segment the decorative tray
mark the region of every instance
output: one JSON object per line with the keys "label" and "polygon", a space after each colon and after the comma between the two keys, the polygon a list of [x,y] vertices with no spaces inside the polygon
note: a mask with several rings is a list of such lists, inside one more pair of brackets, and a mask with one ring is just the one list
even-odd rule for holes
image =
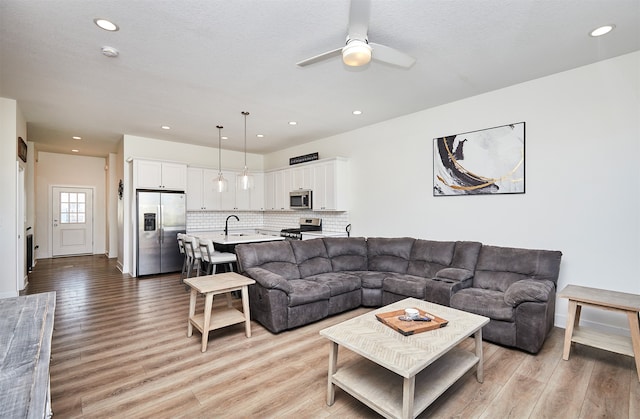
{"label": "decorative tray", "polygon": [[448,324],[448,320],[447,320],[426,312],[418,308],[421,318],[429,318],[431,321],[422,321],[410,320],[412,321],[401,320],[405,314],[404,310],[398,310],[385,313],[376,314],[376,318],[381,322],[386,325],[406,336],[415,334],[444,327]]}

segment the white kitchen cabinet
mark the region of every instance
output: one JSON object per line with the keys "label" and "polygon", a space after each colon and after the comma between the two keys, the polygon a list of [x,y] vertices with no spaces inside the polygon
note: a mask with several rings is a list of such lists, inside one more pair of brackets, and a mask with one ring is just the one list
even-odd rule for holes
{"label": "white kitchen cabinet", "polygon": [[289,210],[289,205],[288,198],[291,186],[291,172],[287,169],[264,173],[264,200],[265,210],[270,211],[274,211]]}
{"label": "white kitchen cabinet", "polygon": [[289,170],[291,174],[291,190],[299,190],[312,189],[313,185],[313,166],[309,165],[305,165],[303,166],[290,168]]}
{"label": "white kitchen cabinet", "polygon": [[188,167],[187,172],[186,205],[187,211],[201,211],[206,210],[210,211],[220,209],[220,193],[216,191],[214,181],[217,177],[217,170],[202,168],[198,168]]}
{"label": "white kitchen cabinet", "polygon": [[237,183],[242,172],[227,171],[223,171],[223,175],[228,181],[229,188],[227,192],[220,193],[220,209],[226,211],[249,210],[264,210],[264,175],[261,173],[252,173],[253,179],[253,188],[244,191]]}
{"label": "white kitchen cabinet", "polygon": [[274,188],[275,194],[275,210],[289,210],[289,193],[292,189],[291,182],[292,177],[292,173],[289,169],[274,172],[275,174],[274,182],[275,186]]}
{"label": "white kitchen cabinet", "polygon": [[186,164],[164,162],[145,160],[133,160],[134,170],[134,184],[136,189],[160,189],[185,191],[187,186],[187,168]]}
{"label": "white kitchen cabinet", "polygon": [[276,172],[268,172],[264,174],[264,200],[265,210],[270,211],[276,210],[276,186]]}
{"label": "white kitchen cabinet", "polygon": [[266,209],[265,204],[265,177],[264,173],[254,173],[254,188],[250,192],[250,205],[249,209],[256,211],[262,211]]}
{"label": "white kitchen cabinet", "polygon": [[348,160],[341,158],[335,158],[312,165],[313,169],[313,211],[344,211],[348,210],[348,182]]}

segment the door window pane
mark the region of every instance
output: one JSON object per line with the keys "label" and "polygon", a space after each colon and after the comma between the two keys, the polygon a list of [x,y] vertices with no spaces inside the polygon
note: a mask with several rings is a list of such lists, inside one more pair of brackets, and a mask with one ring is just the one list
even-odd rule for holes
{"label": "door window pane", "polygon": [[86,195],[84,192],[74,193],[68,193],[62,192],[60,195],[60,222],[64,224],[71,223],[86,223]]}

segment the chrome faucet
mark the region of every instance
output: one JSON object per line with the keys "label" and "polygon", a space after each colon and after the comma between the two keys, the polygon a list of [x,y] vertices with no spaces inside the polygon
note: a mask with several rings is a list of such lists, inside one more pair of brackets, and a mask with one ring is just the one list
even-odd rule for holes
{"label": "chrome faucet", "polygon": [[233,217],[234,219],[235,217],[236,221],[239,221],[239,218],[235,215],[229,215],[226,219],[225,224],[225,228],[224,230],[225,236],[228,236],[228,223],[229,219]]}

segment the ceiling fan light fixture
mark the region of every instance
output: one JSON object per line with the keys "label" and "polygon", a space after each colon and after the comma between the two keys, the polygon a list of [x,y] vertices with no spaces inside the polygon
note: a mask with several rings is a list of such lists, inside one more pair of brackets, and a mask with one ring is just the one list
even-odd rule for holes
{"label": "ceiling fan light fixture", "polygon": [[342,50],[342,56],[344,64],[354,67],[362,66],[368,64],[371,60],[371,55],[372,49],[366,41],[354,39],[348,41],[346,46]]}

